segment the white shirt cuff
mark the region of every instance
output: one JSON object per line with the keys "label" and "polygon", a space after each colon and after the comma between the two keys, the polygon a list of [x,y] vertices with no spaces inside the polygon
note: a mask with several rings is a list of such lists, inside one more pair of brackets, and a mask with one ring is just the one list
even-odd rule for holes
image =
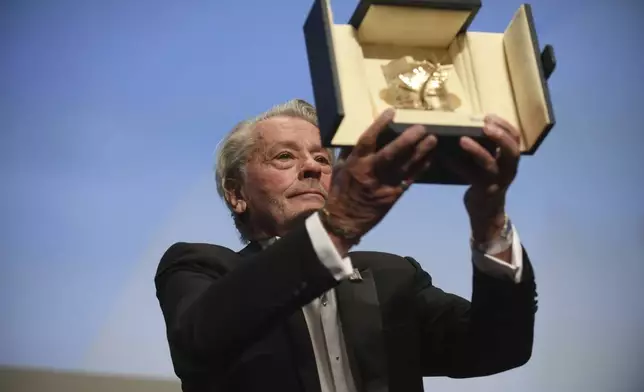
{"label": "white shirt cuff", "polygon": [[512,249],[511,264],[492,256],[473,249],[472,260],[475,266],[482,272],[493,277],[500,278],[510,278],[517,284],[521,282],[523,269],[522,248],[516,227],[512,226]]}
{"label": "white shirt cuff", "polygon": [[314,249],[320,261],[330,272],[337,282],[347,278],[353,274],[353,266],[349,257],[342,258],[331,240],[320,219],[318,214],[315,213],[306,219],[305,224]]}

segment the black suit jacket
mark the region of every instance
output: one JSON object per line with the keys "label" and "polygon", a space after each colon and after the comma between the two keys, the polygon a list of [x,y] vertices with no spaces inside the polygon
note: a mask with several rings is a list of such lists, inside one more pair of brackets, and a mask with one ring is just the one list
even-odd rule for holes
{"label": "black suit jacket", "polygon": [[523,281],[519,284],[483,275],[474,268],[472,302],[433,287],[431,278],[414,259],[378,252],[354,252],[350,254],[354,266],[360,270],[363,280],[359,282],[345,281],[338,284],[317,258],[304,224],[265,250],[253,243],[239,253],[217,245],[180,243],[172,245],[162,257],[155,278],[157,296],[165,319],[170,350],[175,370],[185,392],[218,391],[243,391],[320,392],[320,387],[312,346],[301,307],[334,286],[352,372],[360,392],[410,392],[423,390],[422,376],[444,376],[458,378],[484,376],[508,370],[525,364],[531,356],[536,298],[534,278],[530,261],[524,251]]}

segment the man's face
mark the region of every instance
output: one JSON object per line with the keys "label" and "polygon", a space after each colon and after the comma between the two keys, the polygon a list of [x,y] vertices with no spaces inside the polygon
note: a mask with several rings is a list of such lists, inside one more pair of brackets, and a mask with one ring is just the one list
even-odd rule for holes
{"label": "man's face", "polygon": [[259,235],[284,235],[290,224],[323,207],[326,201],[331,180],[332,167],[329,152],[322,147],[319,131],[317,127],[303,119],[281,116],[265,120],[256,125],[257,141],[246,168],[246,177],[242,187],[242,191],[250,216],[250,224],[262,231]]}

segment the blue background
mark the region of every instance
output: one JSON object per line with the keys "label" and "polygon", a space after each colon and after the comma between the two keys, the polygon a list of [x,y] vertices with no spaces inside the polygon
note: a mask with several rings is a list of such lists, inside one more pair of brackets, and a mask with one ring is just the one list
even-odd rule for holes
{"label": "blue background", "polygon": [[[264,1],[26,1],[3,1],[0,7],[0,210],[0,364],[169,377],[173,376],[152,279],[160,255],[174,241],[207,241],[240,248],[231,220],[217,197],[211,171],[214,147],[236,121],[257,113],[278,102],[297,97],[313,100],[301,26],[312,2],[300,0]],[[540,299],[533,359],[522,368],[496,376],[472,380],[426,379],[427,390],[626,391],[644,384],[640,366],[644,361],[644,183],[644,93],[642,81],[644,55],[638,40],[643,38],[644,7],[637,1],[534,0],[533,5],[540,42],[554,44],[559,63],[550,83],[558,124],[535,156],[522,160],[519,176],[509,195],[509,210],[536,268]],[[415,186],[360,247],[416,256],[441,288],[468,297],[471,289],[467,223],[460,187]],[[502,32],[520,4],[519,0],[486,1],[471,29]],[[347,21],[357,2],[333,0],[336,22]]]}

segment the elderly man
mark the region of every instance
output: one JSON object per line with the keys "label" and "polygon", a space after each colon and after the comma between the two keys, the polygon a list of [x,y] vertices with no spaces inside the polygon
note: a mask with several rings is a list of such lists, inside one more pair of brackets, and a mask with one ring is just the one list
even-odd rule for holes
{"label": "elderly man", "polygon": [[471,302],[435,287],[429,274],[412,258],[377,252],[351,252],[351,248],[385,216],[417,175],[429,166],[437,139],[421,126],[412,126],[385,147],[377,148],[376,139],[393,117],[392,110],[384,112],[363,134],[358,144],[335,165],[333,156],[322,147],[314,108],[302,100],[292,100],[240,124],[221,142],[216,167],[217,186],[247,246],[239,252],[212,244],[178,243],[171,246],[161,259],[155,279],[157,294],[165,319],[170,350],[175,369],[184,391],[377,392],[422,391],[424,376],[475,377],[499,373],[525,364],[531,356],[536,298],[534,278],[530,262],[504,210],[506,192],[516,173],[519,155],[518,132],[504,120],[489,115],[484,132],[500,146],[494,157],[470,138],[462,138],[460,146],[474,157],[477,167],[452,166],[472,182],[464,197],[472,228],[473,291]]}

